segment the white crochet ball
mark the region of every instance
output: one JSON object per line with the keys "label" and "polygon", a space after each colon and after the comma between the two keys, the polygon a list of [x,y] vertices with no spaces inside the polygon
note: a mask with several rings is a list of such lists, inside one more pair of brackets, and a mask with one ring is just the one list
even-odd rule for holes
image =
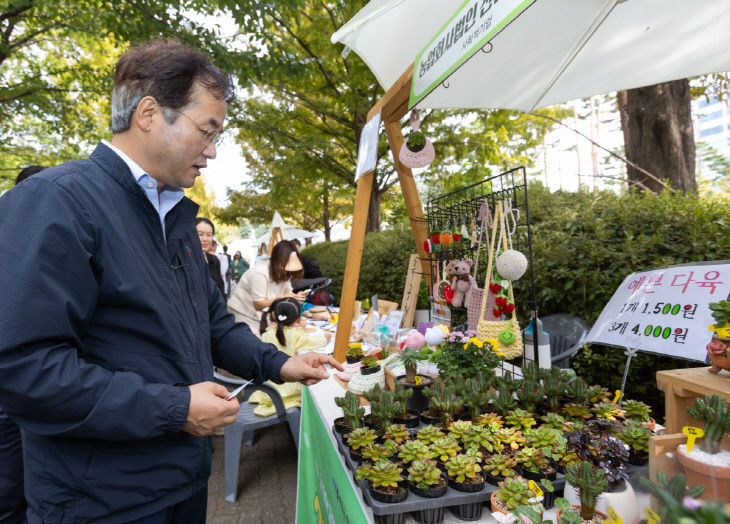
{"label": "white crochet ball", "polygon": [[444,340],[446,335],[444,333],[439,327],[434,327],[430,328],[427,328],[425,332],[425,337],[426,343],[431,346],[435,346],[441,344]]}
{"label": "white crochet ball", "polygon": [[407,335],[406,340],[406,346],[411,349],[418,351],[426,344],[426,340],[424,336],[419,331],[413,330]]}
{"label": "white crochet ball", "polygon": [[526,271],[528,265],[528,261],[524,254],[516,250],[506,250],[496,258],[496,264],[497,271],[500,276],[508,280],[517,280],[523,276]]}

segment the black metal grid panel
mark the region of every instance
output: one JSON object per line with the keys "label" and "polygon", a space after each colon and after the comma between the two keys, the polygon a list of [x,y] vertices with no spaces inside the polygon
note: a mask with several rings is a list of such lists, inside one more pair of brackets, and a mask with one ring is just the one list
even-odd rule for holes
{"label": "black metal grid panel", "polygon": [[[487,235],[491,232],[478,219],[478,214],[482,201],[486,200],[493,215],[497,202],[507,199],[511,200],[512,207],[520,212],[516,230],[512,240],[513,248],[524,253],[529,263],[528,271],[520,280],[513,282],[517,317],[521,322],[521,327],[526,327],[528,318],[536,318],[536,299],[533,268],[532,247],[526,173],[525,167],[519,167],[486,179],[480,182],[435,198],[427,203],[426,218],[429,232],[449,229],[453,232],[459,232],[463,224],[471,232],[475,223],[477,234],[483,227],[483,235]],[[484,287],[488,262],[488,253],[484,240],[477,258],[477,242],[463,242],[453,243],[448,247],[437,245],[427,259],[431,270],[432,282],[438,281],[441,276],[436,274],[437,262],[444,265],[448,260],[469,258],[476,262],[478,257],[478,265],[475,279],[480,287]],[[466,309],[450,306],[454,328],[467,322]],[[538,354],[536,346],[534,354]],[[430,296],[433,290],[429,290]]]}

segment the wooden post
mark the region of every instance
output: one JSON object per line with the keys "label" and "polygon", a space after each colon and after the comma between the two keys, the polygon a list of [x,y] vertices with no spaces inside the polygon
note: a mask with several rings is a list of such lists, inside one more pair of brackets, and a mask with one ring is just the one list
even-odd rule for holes
{"label": "wooden post", "polygon": [[404,289],[403,297],[401,303],[401,307],[404,313],[401,325],[404,328],[409,328],[413,325],[416,307],[421,280],[421,265],[419,262],[418,255],[413,254],[410,258],[407,277]]}
{"label": "wooden post", "polygon": [[343,278],[343,286],[338,317],[338,322],[335,343],[334,358],[340,362],[344,361],[349,341],[356,298],[360,269],[365,237],[370,196],[374,172],[372,171],[362,175],[358,180],[353,215],[352,227],[349,242],[345,270]]}

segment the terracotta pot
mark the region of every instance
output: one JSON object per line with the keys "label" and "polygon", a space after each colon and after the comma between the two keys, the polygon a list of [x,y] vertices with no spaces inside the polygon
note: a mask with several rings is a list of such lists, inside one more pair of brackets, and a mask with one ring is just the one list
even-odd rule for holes
{"label": "terracotta pot", "polygon": [[[600,511],[596,510],[595,511],[595,515],[602,517],[604,521],[607,520],[607,515]],[[559,522],[561,518],[562,512],[562,510],[558,508],[556,514],[556,522]],[[580,515],[580,505],[571,505],[571,508],[575,508],[576,512]]]}
{"label": "terracotta pot", "polygon": [[717,501],[726,501],[730,500],[730,466],[720,466],[707,464],[698,460],[692,456],[692,454],[678,448],[677,450],[679,460],[683,467],[687,480],[688,487],[696,485],[701,485],[705,487],[705,491],[701,498],[706,499],[711,499]]}
{"label": "terracotta pot", "polygon": [[[714,374],[718,373],[722,369],[730,371],[730,356],[727,351],[723,354],[713,354],[708,351],[708,355],[712,367],[708,371]],[[730,347],[730,338],[713,335],[712,337],[712,341],[718,341],[723,342],[726,346]]]}
{"label": "terracotta pot", "polygon": [[650,417],[648,422],[643,422],[642,425],[647,426],[650,431],[654,432],[656,427],[656,420]]}
{"label": "terracotta pot", "polygon": [[507,514],[507,511],[504,510],[495,503],[495,502],[497,498],[497,494],[499,490],[492,492],[491,496],[490,497],[491,508],[493,512],[498,512],[503,514]]}

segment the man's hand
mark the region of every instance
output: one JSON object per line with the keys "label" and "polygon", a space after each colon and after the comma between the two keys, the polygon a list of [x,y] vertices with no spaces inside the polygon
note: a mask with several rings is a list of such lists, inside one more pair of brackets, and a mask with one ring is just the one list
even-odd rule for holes
{"label": "man's hand", "polygon": [[205,436],[213,434],[215,430],[235,422],[239,407],[239,401],[235,398],[228,401],[224,400],[229,394],[228,390],[223,386],[212,382],[204,382],[189,386],[190,394],[190,405],[187,420],[182,430],[196,436]]}
{"label": "man's hand", "polygon": [[335,360],[332,356],[311,352],[297,355],[289,358],[281,368],[280,373],[281,379],[287,382],[294,382],[298,381],[305,385],[313,385],[320,381],[330,377],[323,365],[328,364],[341,371],[345,370],[340,363]]}

